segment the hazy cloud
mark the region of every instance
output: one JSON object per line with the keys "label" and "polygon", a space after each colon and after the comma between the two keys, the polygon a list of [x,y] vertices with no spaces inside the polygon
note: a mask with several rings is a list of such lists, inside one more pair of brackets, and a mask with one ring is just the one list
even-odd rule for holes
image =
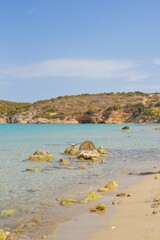
{"label": "hazy cloud", "polygon": [[52,60],[41,61],[41,62],[25,65],[15,65],[9,66],[3,70],[4,75],[9,76],[21,78],[33,78],[56,77],[66,77],[94,79],[109,79],[116,78],[133,81],[138,80],[142,80],[149,77],[148,73],[138,69],[139,67],[138,63],[132,61],[118,60],[86,60],[80,59],[82,60],[74,59],[50,59]]}

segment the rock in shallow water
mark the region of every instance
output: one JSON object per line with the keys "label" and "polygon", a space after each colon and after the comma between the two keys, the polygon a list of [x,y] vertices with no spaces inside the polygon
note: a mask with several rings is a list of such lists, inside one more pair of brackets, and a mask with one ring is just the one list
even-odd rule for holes
{"label": "rock in shallow water", "polygon": [[54,157],[49,153],[47,151],[39,150],[37,151],[35,151],[35,153],[29,156],[28,160],[33,161],[49,161],[53,160]]}
{"label": "rock in shallow water", "polygon": [[74,156],[76,156],[83,150],[96,150],[96,148],[93,142],[89,141],[87,141],[77,144],[73,144],[67,148],[66,147],[65,154],[66,154]]}

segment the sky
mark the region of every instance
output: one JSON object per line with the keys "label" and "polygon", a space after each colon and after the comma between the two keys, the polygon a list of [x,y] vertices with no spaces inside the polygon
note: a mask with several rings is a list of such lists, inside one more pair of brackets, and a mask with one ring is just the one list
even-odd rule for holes
{"label": "sky", "polygon": [[28,102],[32,102],[43,99],[48,99],[65,95],[73,95],[85,93],[120,92],[138,91],[149,92],[160,92],[160,0],[47,0],[0,0],[0,99],[13,101]]}

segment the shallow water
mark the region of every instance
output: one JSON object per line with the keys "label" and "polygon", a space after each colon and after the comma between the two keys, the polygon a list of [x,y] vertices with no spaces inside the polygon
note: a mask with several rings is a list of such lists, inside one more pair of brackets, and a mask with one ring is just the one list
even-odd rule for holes
{"label": "shallow water", "polygon": [[[124,125],[114,124],[107,125],[103,124],[82,124],[75,125],[51,124],[45,125],[41,124],[27,125],[22,125],[18,124],[14,125],[1,124],[0,127],[0,189],[0,210],[13,208],[17,210],[15,215],[4,219],[0,219],[0,225],[3,229],[7,226],[17,226],[16,225],[34,218],[41,217],[46,219],[46,223],[53,220],[58,223],[67,220],[75,214],[80,214],[82,207],[78,205],[74,209],[61,207],[55,199],[60,196],[63,197],[73,195],[77,198],[84,196],[88,191],[95,190],[99,187],[103,187],[106,182],[113,179],[119,182],[121,186],[125,186],[128,181],[133,181],[133,177],[127,175],[130,172],[134,173],[152,170],[153,166],[159,166],[160,154],[160,131],[155,131],[156,125],[140,125],[130,124],[130,132],[124,132],[121,130]],[[71,169],[60,166],[59,159],[64,156],[64,152],[65,148],[73,143],[78,143],[86,140],[90,140],[94,142],[97,147],[102,146],[109,151],[109,155],[106,159],[106,164],[86,163],[80,163],[74,158],[69,159],[69,157],[65,156],[72,164],[75,168]],[[45,150],[54,155],[55,159],[52,163],[36,163],[25,160],[37,149]],[[37,167],[41,170],[34,173],[25,171],[25,169],[30,168]],[[81,170],[76,168],[81,165],[87,165],[87,170]]]}

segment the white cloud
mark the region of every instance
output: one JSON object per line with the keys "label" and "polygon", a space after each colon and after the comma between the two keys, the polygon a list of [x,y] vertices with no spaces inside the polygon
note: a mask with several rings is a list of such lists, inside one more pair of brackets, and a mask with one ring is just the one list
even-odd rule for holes
{"label": "white cloud", "polygon": [[79,59],[81,60],[75,59],[50,59],[52,60],[41,61],[41,62],[25,65],[15,65],[9,66],[3,70],[3,74],[7,76],[13,77],[24,78],[33,78],[56,77],[66,77],[94,79],[109,79],[116,78],[133,81],[134,80],[142,80],[148,77],[148,73],[138,70],[138,63],[130,61],[120,60],[87,60]]}

